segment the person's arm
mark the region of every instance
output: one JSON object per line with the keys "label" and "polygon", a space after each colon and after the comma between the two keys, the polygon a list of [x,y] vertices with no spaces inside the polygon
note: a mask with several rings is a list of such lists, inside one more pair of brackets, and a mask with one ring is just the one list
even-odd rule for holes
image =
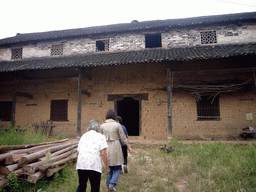
{"label": "person's arm", "polygon": [[130,146],[129,142],[126,143],[126,144],[129,152],[132,153],[133,151]]}
{"label": "person's arm", "polygon": [[107,148],[103,149],[100,151],[102,159],[105,165],[106,169],[106,174],[107,176],[110,172],[110,171],[108,163],[107,154],[106,149]]}

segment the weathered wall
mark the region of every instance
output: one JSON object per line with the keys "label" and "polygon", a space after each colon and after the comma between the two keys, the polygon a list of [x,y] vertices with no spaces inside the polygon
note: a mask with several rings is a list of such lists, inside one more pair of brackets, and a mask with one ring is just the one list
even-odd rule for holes
{"label": "weathered wall", "polygon": [[[82,95],[82,123],[81,132],[85,133],[88,124],[91,119],[97,119],[102,123],[105,119],[105,114],[107,110],[114,107],[114,101],[107,101],[108,94],[117,94],[148,93],[148,100],[142,100],[141,105],[141,123],[142,127],[140,136],[145,138],[166,139],[168,135],[167,102],[167,92],[155,90],[149,91],[147,89],[161,88],[166,85],[166,66],[162,64],[157,63],[153,64],[143,64],[101,67],[96,68],[92,70],[92,80],[84,78],[82,82],[82,88],[87,89],[91,94],[91,98],[86,95]],[[233,135],[237,135],[241,128],[249,126],[255,126],[255,120],[251,121],[246,121],[245,114],[256,111],[256,96],[253,92],[245,94],[222,94],[220,97],[220,112],[221,120],[217,121],[197,121],[196,98],[187,94],[175,92],[173,93],[172,104],[173,136],[184,138],[213,137],[221,137]],[[31,123],[38,123],[41,118],[44,122],[50,119],[50,104],[51,100],[68,99],[68,122],[54,122],[53,135],[66,135],[70,137],[75,137],[77,132],[77,105],[78,107],[77,81],[73,79],[68,79],[64,81],[34,82],[24,82],[18,86],[19,91],[30,91],[33,95],[33,99],[18,96],[16,108],[16,125],[23,127],[31,127]],[[1,101],[7,100],[11,101],[11,93],[0,96]],[[97,105],[98,101],[102,101],[102,108]],[[157,100],[162,100],[161,106],[157,104]],[[27,104],[37,104],[33,106]]]}
{"label": "weathered wall", "polygon": [[[145,33],[125,33],[121,34],[110,35],[98,37],[70,39],[69,40],[53,41],[49,42],[45,41],[27,45],[23,46],[23,58],[42,57],[46,57],[51,55],[51,45],[54,44],[63,43],[63,55],[81,54],[96,53],[96,40],[100,39],[104,39],[108,38],[110,40],[109,47],[109,52],[118,51],[127,51],[145,49]],[[256,25],[244,24],[240,26],[236,25],[218,26],[200,27],[189,29],[190,28],[175,29],[167,31],[160,31],[162,35],[162,47],[165,48],[179,47],[196,46],[201,45],[200,34],[201,31],[210,30],[216,30],[217,36],[217,44],[249,43],[256,42]],[[0,61],[11,60],[11,48],[0,48]]]}

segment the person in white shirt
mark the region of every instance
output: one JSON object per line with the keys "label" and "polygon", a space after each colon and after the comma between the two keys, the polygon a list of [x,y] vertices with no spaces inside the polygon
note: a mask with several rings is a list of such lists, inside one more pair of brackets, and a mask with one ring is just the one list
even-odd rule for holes
{"label": "person in white shirt", "polygon": [[108,146],[106,140],[105,136],[99,133],[100,129],[100,125],[99,121],[95,120],[91,120],[86,133],[82,135],[81,139],[79,141],[77,151],[78,156],[77,159],[77,163],[76,168],[78,172],[79,181],[79,185],[77,191],[84,192],[86,191],[88,178],[91,185],[91,192],[100,192],[100,184],[102,169],[102,163],[101,158],[105,164],[106,170],[106,175],[108,175],[110,171],[108,164],[107,154],[106,150]]}

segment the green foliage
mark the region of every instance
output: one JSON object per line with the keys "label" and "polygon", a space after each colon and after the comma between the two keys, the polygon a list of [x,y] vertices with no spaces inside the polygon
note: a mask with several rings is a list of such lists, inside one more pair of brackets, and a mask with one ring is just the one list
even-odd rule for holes
{"label": "green foliage", "polygon": [[9,190],[10,192],[14,192],[19,191],[19,185],[17,181],[18,181],[18,179],[16,174],[12,172],[12,173],[9,174],[7,178],[8,178],[8,182],[7,182],[6,186]]}
{"label": "green foliage", "polygon": [[48,142],[54,140],[54,138],[50,138],[46,135],[42,134],[42,129],[39,129],[36,133],[34,130],[30,129],[28,130],[20,128],[17,128],[11,125],[10,125],[8,129],[2,130],[0,132],[0,144],[3,145],[16,145],[33,144],[37,143]]}
{"label": "green foliage", "polygon": [[[169,153],[160,149],[159,145],[132,145],[133,150],[137,153],[129,154],[128,163],[129,174],[120,174],[118,182],[117,189],[119,192],[136,191],[188,191],[194,192],[209,191],[256,191],[256,149],[255,145],[236,145],[232,144],[216,143],[200,145],[199,144],[187,145],[183,144],[180,140],[173,139],[167,144],[172,146],[175,150]],[[75,167],[75,163],[70,163],[65,169],[51,178],[44,178],[39,180],[36,185],[25,182],[20,184],[18,191],[31,192],[37,191],[44,192],[53,192],[57,191],[70,192],[76,191],[78,184],[78,176]],[[101,191],[107,191],[106,186],[106,180],[105,169],[103,166],[103,171],[101,179]],[[90,185],[88,181],[88,191],[90,191]]]}

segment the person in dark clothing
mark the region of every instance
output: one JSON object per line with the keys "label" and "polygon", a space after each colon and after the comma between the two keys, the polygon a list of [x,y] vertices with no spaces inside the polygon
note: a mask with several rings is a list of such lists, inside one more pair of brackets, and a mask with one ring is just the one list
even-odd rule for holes
{"label": "person in dark clothing", "polygon": [[[128,173],[127,162],[127,145],[122,143],[120,139],[120,141],[123,153],[124,161],[123,167],[124,171],[124,173]],[[121,125],[124,133],[127,138],[128,138],[128,133],[126,128],[122,123],[122,118],[119,116],[117,116],[117,123],[118,121]]]}

